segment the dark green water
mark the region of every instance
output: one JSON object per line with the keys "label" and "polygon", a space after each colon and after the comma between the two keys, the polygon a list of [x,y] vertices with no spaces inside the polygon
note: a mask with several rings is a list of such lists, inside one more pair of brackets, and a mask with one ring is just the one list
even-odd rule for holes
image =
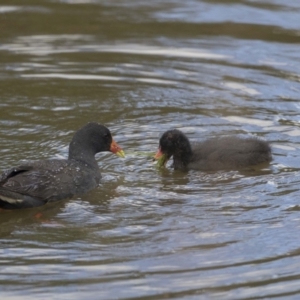
{"label": "dark green water", "polygon": [[[171,0],[162,1],[32,0],[8,0],[0,2],[0,136],[1,171],[17,164],[20,160],[65,157],[74,131],[89,121],[100,121],[110,128],[115,139],[124,149],[127,155],[123,160],[111,154],[97,155],[103,178],[101,186],[85,196],[34,209],[0,212],[0,299],[277,299],[300,299],[300,244],[298,240],[300,225],[300,119],[299,115],[300,69],[300,2],[288,0],[187,1]],[[270,168],[245,172],[175,172],[170,168],[160,171],[154,167],[150,155],[156,151],[160,135],[169,128],[180,128],[193,140],[219,135],[238,134],[259,136],[271,142],[274,155]],[[34,217],[38,213],[43,213],[41,218]]]}

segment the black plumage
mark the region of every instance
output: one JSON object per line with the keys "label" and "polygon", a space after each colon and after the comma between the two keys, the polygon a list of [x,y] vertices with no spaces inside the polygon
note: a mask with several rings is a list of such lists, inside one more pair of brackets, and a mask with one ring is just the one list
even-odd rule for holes
{"label": "black plumage", "polygon": [[75,133],[69,146],[69,154],[68,159],[59,159],[43,160],[28,162],[8,170],[3,173],[0,178],[0,207],[5,209],[24,208],[39,206],[52,202],[83,194],[94,188],[99,184],[101,176],[97,162],[94,154],[105,151],[110,151],[120,156],[124,156],[124,152],[114,141],[108,128],[98,123],[90,122]]}
{"label": "black plumage", "polygon": [[271,149],[269,143],[261,139],[254,137],[248,137],[246,138],[234,136],[213,138],[200,142],[191,143],[185,134],[178,130],[174,129],[165,132],[160,139],[159,144],[159,149],[155,156],[156,160],[162,157],[162,164],[165,164],[173,155],[173,165],[175,169],[186,170],[192,169],[197,170],[211,170],[234,169],[238,169],[260,164],[266,162],[270,162],[272,158]]}

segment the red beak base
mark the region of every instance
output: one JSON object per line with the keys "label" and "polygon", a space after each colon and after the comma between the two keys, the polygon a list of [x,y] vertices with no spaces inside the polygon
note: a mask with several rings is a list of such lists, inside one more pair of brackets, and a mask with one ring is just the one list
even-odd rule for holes
{"label": "red beak base", "polygon": [[113,140],[112,141],[110,147],[110,151],[115,154],[119,156],[120,157],[124,158],[125,156],[125,154],[121,147]]}

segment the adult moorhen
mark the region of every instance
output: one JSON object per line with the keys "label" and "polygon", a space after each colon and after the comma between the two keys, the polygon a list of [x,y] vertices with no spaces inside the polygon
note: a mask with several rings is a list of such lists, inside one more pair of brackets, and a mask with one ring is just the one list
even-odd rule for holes
{"label": "adult moorhen", "polygon": [[270,162],[272,158],[270,144],[265,141],[255,137],[244,138],[235,136],[231,137],[212,138],[201,142],[191,143],[185,134],[178,130],[174,129],[165,132],[161,137],[159,143],[159,148],[154,158],[158,160],[160,165],[165,165],[169,159],[173,156],[173,162],[174,169],[183,170],[187,170],[191,169],[196,170],[211,170],[234,169],[244,168],[266,162]]}
{"label": "adult moorhen", "polygon": [[114,141],[108,128],[98,123],[90,122],[75,133],[70,143],[68,159],[62,159],[40,160],[31,162],[27,162],[4,172],[0,178],[0,208],[6,209],[25,208],[40,206],[50,202],[73,197],[75,195],[81,195],[96,187],[100,181],[101,175],[95,156],[96,153],[107,151],[112,152],[123,158],[125,154],[118,144]]}

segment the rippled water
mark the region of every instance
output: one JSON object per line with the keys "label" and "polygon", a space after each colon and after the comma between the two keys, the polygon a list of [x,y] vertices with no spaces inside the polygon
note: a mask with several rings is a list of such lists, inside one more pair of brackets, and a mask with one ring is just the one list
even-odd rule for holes
{"label": "rippled water", "polygon": [[[127,155],[124,160],[107,153],[97,156],[103,177],[101,186],[85,196],[34,209],[0,212],[0,296],[4,299],[274,299],[298,299],[300,295],[300,245],[297,237],[300,227],[299,178],[300,162],[300,119],[299,115],[300,67],[299,49],[300,37],[300,4],[296,1],[261,0],[195,1],[100,1],[95,0],[27,1],[2,1],[0,8],[0,109],[1,169],[6,169],[24,159],[54,158],[67,156],[69,142],[75,130],[89,121],[100,121],[110,128],[116,141],[123,147]],[[170,169],[157,170],[150,157],[156,151],[160,134],[171,128],[181,129],[193,140],[228,134],[255,135],[270,141],[273,149],[273,160],[269,167],[244,171],[180,172]]]}

